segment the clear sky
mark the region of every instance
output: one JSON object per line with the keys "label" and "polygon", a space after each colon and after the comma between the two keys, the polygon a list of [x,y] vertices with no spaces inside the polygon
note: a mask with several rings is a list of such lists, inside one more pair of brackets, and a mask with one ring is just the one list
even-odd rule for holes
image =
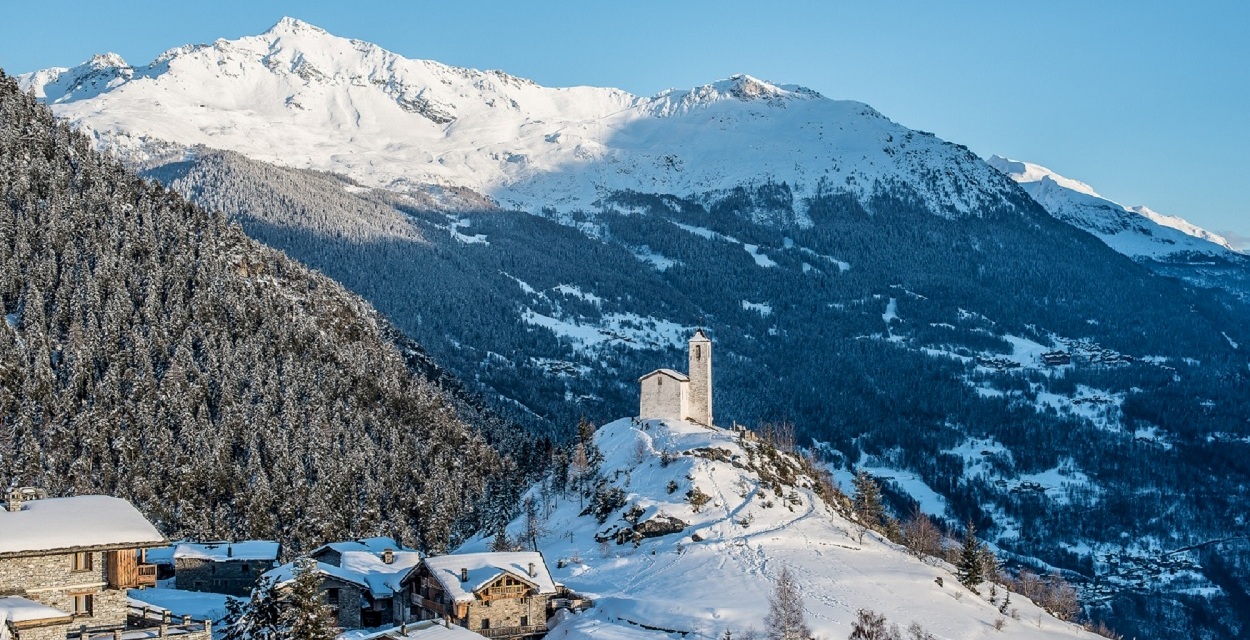
{"label": "clear sky", "polygon": [[1090,184],[1105,196],[1127,205],[1143,204],[1250,243],[1250,1],[1173,2],[1101,0],[1042,2],[885,0],[765,2],[683,0],[614,2],[590,0],[522,1],[371,2],[363,0],[149,2],[0,0],[0,67],[11,73],[76,64],[96,53],[114,50],[135,66],[145,64],[170,47],[260,33],[288,14],[340,35],[370,41],[405,56],[476,68],[499,69],[551,86],[587,85],[614,86],[645,96],[666,88],[700,85],[740,72],[780,83],[802,84],[830,97],[864,101],[896,121],[966,145],[983,156],[997,154],[1034,162]]}

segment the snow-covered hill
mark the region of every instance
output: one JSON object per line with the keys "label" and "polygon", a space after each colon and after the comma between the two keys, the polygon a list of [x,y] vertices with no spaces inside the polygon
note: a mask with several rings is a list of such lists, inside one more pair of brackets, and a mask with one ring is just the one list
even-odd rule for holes
{"label": "snow-covered hill", "polygon": [[786,182],[797,200],[823,189],[845,189],[865,197],[877,183],[901,182],[914,186],[931,210],[953,217],[1009,204],[1010,184],[967,150],[894,123],[863,103],[831,100],[800,86],[778,86],[743,74],[690,90],[671,90],[643,98],[615,89],[589,87],[549,88],[497,71],[478,71],[405,58],[366,42],[337,37],[306,23],[286,17],[262,35],[172,49],[145,66],[131,67],[115,54],[100,55],[76,68],[42,70],[19,77],[23,85],[51,103],[56,113],[93,134],[100,146],[114,149],[131,161],[170,160],[194,145],[237,151],[254,158],[293,167],[329,170],[347,175],[370,187],[427,192],[450,186],[472,188],[505,206],[522,208],[591,209],[603,195],[622,190],[712,199],[737,186]]}
{"label": "snow-covered hill", "polygon": [[1055,217],[1094,234],[1115,250],[1135,259],[1168,259],[1178,255],[1195,254],[1226,258],[1237,253],[1225,238],[1192,224],[1181,218],[1158,213],[1144,206],[1126,207],[1103,197],[1088,184],[1062,176],[1042,166],[994,155],[986,162],[1021,185],[1033,198]]}
{"label": "snow-covered hill", "polygon": [[[600,474],[626,494],[626,502],[600,523],[593,514],[580,515],[587,504],[571,493],[562,497],[537,485],[529,494],[538,500],[543,524],[538,543],[557,581],[596,600],[594,609],[564,620],[548,635],[553,639],[647,637],[719,638],[727,628],[737,637],[751,629],[762,630],[773,585],[783,566],[795,576],[804,600],[806,617],[817,638],[846,638],[859,609],[873,609],[904,628],[915,622],[938,638],[1094,638],[1093,634],[1051,616],[1020,595],[1013,595],[1006,615],[988,601],[988,586],[978,596],[960,585],[944,563],[921,561],[871,532],[860,538],[855,525],[828,507],[800,474],[795,487],[774,483],[767,470],[797,465],[788,455],[770,460],[758,443],[740,440],[732,431],[681,422],[620,420],[605,425],[594,436],[605,457]],[[623,528],[645,529],[647,522],[665,522],[672,517],[686,524],[683,531],[620,543],[607,539]],[[698,510],[685,496],[695,488],[711,498]],[[490,537],[473,540],[463,550],[487,550]],[[508,529],[515,538],[523,535],[523,517]],[[1003,631],[994,629],[1001,618]]]}

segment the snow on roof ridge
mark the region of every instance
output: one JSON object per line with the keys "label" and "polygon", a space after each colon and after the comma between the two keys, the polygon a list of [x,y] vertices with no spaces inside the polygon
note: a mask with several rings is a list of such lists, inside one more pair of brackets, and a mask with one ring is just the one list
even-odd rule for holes
{"label": "snow on roof ridge", "polygon": [[663,374],[680,381],[688,381],[689,377],[685,374],[670,368],[659,368],[648,373],[640,377],[639,380],[643,380],[658,374]]}
{"label": "snow on roof ridge", "polygon": [[168,541],[131,503],[124,499],[106,495],[84,495],[25,501],[21,510],[12,512],[0,509],[0,555],[15,554],[27,555],[38,552],[83,548],[142,548],[167,545]]}
{"label": "snow on roof ridge", "polygon": [[235,560],[276,560],[280,553],[280,543],[269,540],[245,540],[243,541],[204,542],[183,542],[176,545],[173,554],[173,558],[202,559],[217,562]]}
{"label": "snow on roof ridge", "polygon": [[[489,584],[506,573],[534,586],[542,594],[556,594],[555,583],[551,577],[541,552],[480,552],[429,557],[423,560],[430,572],[443,586],[448,595],[456,602],[473,600],[473,593]],[[461,571],[467,573],[469,580],[461,582]],[[529,565],[534,564],[534,576],[529,576]]]}

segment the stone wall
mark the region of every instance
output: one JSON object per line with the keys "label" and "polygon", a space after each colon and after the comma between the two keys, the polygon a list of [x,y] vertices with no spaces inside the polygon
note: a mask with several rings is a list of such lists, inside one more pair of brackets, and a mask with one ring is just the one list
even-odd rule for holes
{"label": "stone wall", "polygon": [[686,391],[687,384],[661,373],[649,377],[641,381],[639,418],[664,418],[676,420],[684,419],[687,404]]}
{"label": "stone wall", "polygon": [[0,559],[0,592],[20,594],[30,599],[71,614],[75,611],[74,595],[89,594],[93,596],[92,616],[78,616],[70,627],[76,629],[84,625],[90,628],[104,628],[125,625],[127,610],[126,594],[124,590],[107,589],[104,552],[90,552],[91,568],[85,571],[73,571],[74,554],[68,553],[16,558]]}
{"label": "stone wall", "polygon": [[359,586],[331,578],[327,578],[322,581],[318,593],[325,602],[328,589],[338,589],[338,605],[333,605],[338,612],[332,622],[342,629],[358,629],[362,627],[361,613],[364,600],[363,594]]}
{"label": "stone wall", "polygon": [[243,560],[215,561],[197,558],[177,558],[175,566],[175,583],[177,588],[182,590],[219,593],[247,597],[260,576],[273,567],[273,562],[266,560]]}
{"label": "stone wall", "polygon": [[66,640],[69,628],[69,624],[59,624],[44,627],[25,629],[16,633],[13,640]]}
{"label": "stone wall", "polygon": [[88,553],[91,558],[91,569],[86,571],[73,571],[73,562],[74,554],[70,553],[39,556],[0,559],[0,592],[7,592],[79,586],[84,585],[103,586],[106,582],[104,553],[100,552]]}
{"label": "stone wall", "polygon": [[483,620],[490,620],[489,629],[495,629],[522,626],[522,617],[526,618],[524,626],[545,624],[549,596],[534,595],[529,597],[498,599],[487,602],[475,601],[469,606],[467,628],[475,632],[481,630]]}

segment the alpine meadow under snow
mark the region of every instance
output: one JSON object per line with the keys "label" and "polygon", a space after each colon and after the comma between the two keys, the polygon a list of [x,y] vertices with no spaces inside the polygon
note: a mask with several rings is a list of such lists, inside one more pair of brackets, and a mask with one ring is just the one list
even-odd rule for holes
{"label": "alpine meadow under snow", "polygon": [[[719,429],[617,420],[638,412],[638,376],[681,359],[684,337],[701,324],[717,346],[716,423],[793,424],[798,443],[845,487],[867,470],[897,516],[921,508],[954,535],[967,523],[1012,567],[1062,574],[1080,590],[1087,615],[1133,637],[1229,638],[1250,627],[1250,547],[1241,533],[1250,498],[1250,260],[1216,236],[1170,216],[1108,202],[1087,185],[1025,162],[978,158],[964,147],[895,123],[866,105],[744,75],[648,97],[597,87],[549,88],[506,74],[409,59],[287,17],[261,35],[176,48],[137,68],[110,53],[73,68],[31,72],[17,81],[95,146],[199,206],[135,181],[110,164],[106,173],[139,192],[87,211],[95,199],[49,210],[91,230],[75,239],[21,180],[6,182],[19,202],[1,246],[0,380],[24,392],[0,410],[19,443],[38,442],[13,476],[44,479],[54,492],[120,491],[169,532],[238,537],[273,535],[307,544],[328,521],[335,537],[396,532],[436,550],[478,532],[465,548],[478,551],[500,534],[535,533],[513,503],[544,464],[567,466],[579,417],[601,424],[603,485],[561,490],[558,470],[529,494],[545,517],[539,542],[558,581],[597,596],[599,607],[560,624],[569,637],[741,633],[762,625],[768,591],[784,565],[795,574],[817,635],[844,638],[857,608],[875,609],[903,627],[916,621],[941,638],[994,637],[1000,617],[1012,638],[1082,635],[1012,595],[1020,620],[956,586],[943,568],[917,560],[871,533],[861,539],[852,512],[818,498],[816,477],[778,489],[741,459],[751,448]],[[30,126],[70,146],[28,166],[3,156],[48,192],[65,188],[87,145],[39,113]],[[664,512],[690,524],[683,532],[627,544],[595,540]],[[144,462],[122,417],[171,451],[144,484],[123,483]],[[275,489],[308,476],[329,485],[336,498],[303,511]],[[152,204],[156,222],[176,232],[160,252],[132,201]],[[253,419],[304,467],[244,429]],[[90,434],[100,425],[121,447],[91,434],[67,451],[59,434]],[[6,143],[19,150],[28,142],[5,115]],[[94,475],[62,479],[85,457]],[[697,487],[708,501],[696,512],[685,494]],[[108,256],[106,278],[84,255]],[[345,505],[369,495],[361,518]],[[270,510],[297,524],[280,529]],[[176,428],[187,413],[196,429]]]}

